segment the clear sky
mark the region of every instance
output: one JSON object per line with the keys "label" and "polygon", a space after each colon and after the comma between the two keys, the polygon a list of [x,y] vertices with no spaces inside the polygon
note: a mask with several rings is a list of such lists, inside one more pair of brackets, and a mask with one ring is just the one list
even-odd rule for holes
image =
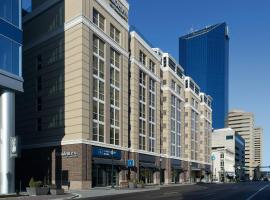
{"label": "clear sky", "polygon": [[135,26],[154,46],[159,47],[163,50],[172,54],[178,61],[178,37],[188,33],[192,30],[204,28],[205,26],[223,22],[228,22],[230,33],[230,83],[229,81],[230,88],[229,105],[230,109],[236,108],[255,113],[255,125],[264,127],[264,132],[263,145],[264,149],[263,154],[263,165],[270,165],[270,87],[270,1],[266,0],[188,0],[129,0],[130,6],[130,13],[129,20],[130,24]]}

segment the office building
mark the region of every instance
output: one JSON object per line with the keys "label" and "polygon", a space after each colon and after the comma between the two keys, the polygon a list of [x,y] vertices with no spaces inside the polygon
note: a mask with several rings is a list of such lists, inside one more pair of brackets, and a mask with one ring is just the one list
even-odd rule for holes
{"label": "office building", "polygon": [[14,187],[15,177],[14,169],[15,161],[14,157],[16,157],[18,152],[17,145],[16,147],[17,140],[15,136],[15,93],[19,92],[23,92],[23,82],[21,64],[22,33],[21,18],[21,0],[6,0],[0,2],[0,131],[1,129],[0,136],[1,140],[0,145],[0,194],[14,193],[15,191]]}
{"label": "office building", "polygon": [[27,185],[31,177],[42,181],[46,184],[53,183],[75,189],[84,189],[98,186],[119,185],[126,179],[127,170],[126,166],[128,145],[128,68],[129,58],[128,45],[129,35],[128,14],[129,6],[126,0],[113,1],[105,0],[85,0],[81,1],[65,0],[47,1],[33,1],[32,11],[24,16],[23,23],[24,31],[23,63],[26,87],[26,92],[18,97],[17,105],[21,107],[17,112],[18,116],[17,122],[19,125],[16,130],[22,137],[22,157],[19,161],[20,166],[17,170],[17,182],[21,181],[23,188]]}
{"label": "office building", "polygon": [[220,182],[229,182],[235,179],[240,180],[245,180],[245,174],[244,170],[245,164],[245,143],[244,139],[231,128],[224,128],[222,129],[218,129],[213,131],[212,138],[212,155],[214,159],[212,160],[213,166],[213,180]]}
{"label": "office building", "polygon": [[255,148],[254,152],[254,156],[255,166],[261,166],[262,162],[262,147],[263,149],[262,143],[263,133],[263,129],[260,127],[255,127],[254,130],[254,148]]}
{"label": "office building", "polygon": [[202,90],[213,97],[213,128],[223,128],[228,112],[228,101],[229,87],[228,83],[229,79],[229,43],[228,28],[226,23],[215,24],[198,31],[195,31],[179,38],[179,63],[184,68],[186,75],[192,77]]}
{"label": "office building", "polygon": [[254,151],[254,133],[253,135],[254,127],[254,117],[253,113],[243,111],[239,110],[233,110],[229,112],[227,122],[228,127],[231,128],[241,136],[245,141],[245,172],[247,176],[252,180],[254,168],[255,167],[254,156],[255,152]]}

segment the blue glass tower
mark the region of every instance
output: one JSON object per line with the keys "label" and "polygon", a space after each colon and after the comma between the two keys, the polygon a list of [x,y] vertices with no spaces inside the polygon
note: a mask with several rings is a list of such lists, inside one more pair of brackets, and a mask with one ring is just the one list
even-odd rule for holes
{"label": "blue glass tower", "polygon": [[221,128],[225,127],[225,120],[227,116],[228,112],[228,95],[229,89],[228,85],[229,75],[229,68],[228,64],[229,56],[229,43],[228,28],[226,23],[222,23],[213,25],[204,29],[190,33],[190,34],[183,36],[179,38],[179,62],[184,69],[187,75],[192,77],[196,82],[200,86],[201,90],[212,96],[213,100],[212,108],[213,110],[213,129]]}
{"label": "blue glass tower", "polygon": [[1,131],[0,133],[1,137],[0,150],[0,194],[14,193],[15,191],[14,186],[15,178],[14,174],[15,158],[17,154],[17,149],[15,133],[15,92],[23,92],[23,82],[21,69],[22,57],[21,59],[22,45],[22,38],[21,15],[21,0],[1,0],[0,3],[0,127]]}

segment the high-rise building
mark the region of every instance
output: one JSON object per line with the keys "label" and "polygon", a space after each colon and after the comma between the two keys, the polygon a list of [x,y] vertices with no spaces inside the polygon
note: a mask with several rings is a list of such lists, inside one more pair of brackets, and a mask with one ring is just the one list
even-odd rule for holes
{"label": "high-rise building", "polygon": [[212,156],[214,157],[213,161],[213,179],[222,182],[226,182],[231,180],[235,178],[239,180],[244,180],[245,178],[244,168],[245,164],[245,143],[244,139],[231,128],[225,128],[221,129],[217,129],[213,131],[212,138]]}
{"label": "high-rise building", "polygon": [[194,80],[200,87],[203,91],[212,96],[213,100],[213,128],[225,128],[224,124],[228,113],[228,99],[229,89],[228,85],[229,77],[229,68],[228,64],[229,54],[229,43],[228,28],[226,23],[221,23],[206,28],[198,31],[193,32],[179,38],[179,62],[183,67],[185,71],[186,75],[191,76]]}
{"label": "high-rise building", "polygon": [[21,66],[22,56],[21,58],[22,38],[21,13],[21,0],[5,0],[0,2],[0,131],[0,139],[1,137],[0,148],[0,194],[5,194],[15,192],[14,187],[15,176],[14,169],[15,160],[14,157],[16,152],[11,152],[10,145],[16,143],[15,132],[15,92],[23,92],[23,82]]}
{"label": "high-rise building", "polygon": [[263,149],[262,145],[263,133],[263,129],[260,127],[255,127],[254,130],[254,148],[255,148],[254,152],[254,156],[255,166],[261,166],[262,162],[262,147]]}
{"label": "high-rise building", "polygon": [[245,141],[245,163],[246,173],[249,177],[250,179],[252,178],[254,174],[253,173],[255,165],[254,158],[254,133],[253,135],[254,127],[254,117],[253,113],[243,111],[239,110],[233,110],[229,112],[227,121],[227,125],[240,135],[242,136]]}

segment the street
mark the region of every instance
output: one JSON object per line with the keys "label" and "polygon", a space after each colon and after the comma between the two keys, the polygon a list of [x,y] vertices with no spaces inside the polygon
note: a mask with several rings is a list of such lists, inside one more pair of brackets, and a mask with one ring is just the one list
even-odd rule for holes
{"label": "street", "polygon": [[161,200],[165,199],[176,200],[234,200],[270,200],[270,182],[243,182],[245,183],[229,184],[201,184],[181,186],[166,187],[162,187],[160,190],[143,192],[126,194],[109,196],[100,197],[92,198],[85,198],[83,199],[96,200],[139,200],[137,199],[146,200]]}

